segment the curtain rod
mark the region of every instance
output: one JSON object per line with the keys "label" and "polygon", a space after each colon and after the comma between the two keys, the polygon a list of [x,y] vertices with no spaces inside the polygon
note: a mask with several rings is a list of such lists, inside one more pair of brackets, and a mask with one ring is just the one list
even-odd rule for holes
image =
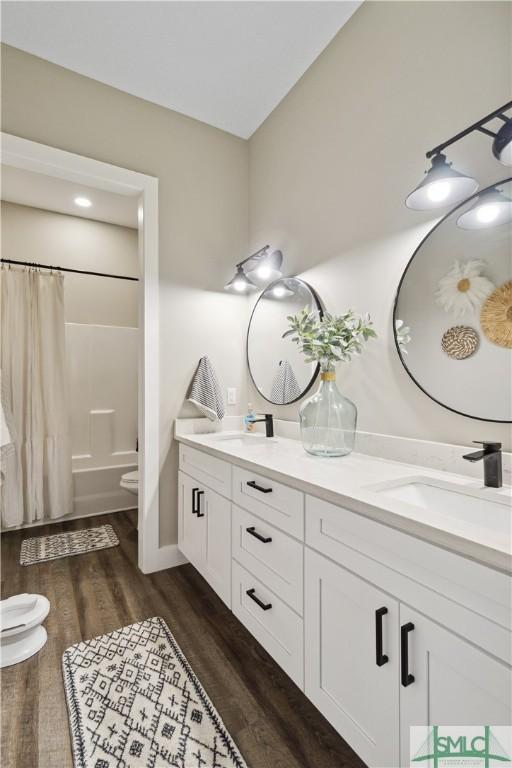
{"label": "curtain rod", "polygon": [[132,281],[138,281],[140,278],[135,277],[105,273],[68,268],[59,267],[30,262],[28,262],[1,258],[0,261],[2,263],[19,265],[20,266],[25,266],[35,268],[47,269],[57,271],[89,275],[94,276],[111,278]]}

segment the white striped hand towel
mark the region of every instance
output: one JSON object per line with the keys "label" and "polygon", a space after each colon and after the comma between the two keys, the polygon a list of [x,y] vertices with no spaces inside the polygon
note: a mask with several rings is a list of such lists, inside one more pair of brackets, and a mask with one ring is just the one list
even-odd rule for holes
{"label": "white striped hand towel", "polygon": [[225,411],[222,390],[215,372],[209,358],[205,356],[200,359],[199,364],[193,379],[187,399],[198,407],[199,410],[212,421],[220,420],[225,416]]}
{"label": "white striped hand towel", "polygon": [[287,360],[282,360],[279,365],[278,370],[274,378],[272,385],[270,398],[273,403],[280,404],[288,404],[299,398],[301,394],[301,390],[292,367]]}

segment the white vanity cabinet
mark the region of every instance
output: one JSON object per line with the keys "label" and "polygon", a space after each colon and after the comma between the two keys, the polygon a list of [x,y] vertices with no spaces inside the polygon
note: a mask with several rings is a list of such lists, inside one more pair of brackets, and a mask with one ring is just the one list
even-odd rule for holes
{"label": "white vanity cabinet", "polygon": [[203,576],[226,604],[231,607],[231,506],[230,501],[180,470],[179,474],[178,535],[178,547]]}
{"label": "white vanity cabinet", "polygon": [[265,649],[305,693],[370,768],[408,768],[411,725],[506,725],[512,723],[512,654],[511,611],[512,584],[510,576],[349,509],[317,498],[281,481],[255,464],[256,471],[181,443],[180,448],[179,547]]}
{"label": "white vanity cabinet", "polygon": [[510,669],[478,648],[405,605],[400,605],[400,627],[408,628],[407,641],[408,674],[415,678],[405,688],[401,679],[400,696],[400,722],[402,765],[409,766],[409,726],[442,724],[457,725],[512,725],[511,686]]}
{"label": "white vanity cabinet", "polygon": [[506,725],[512,723],[510,668],[435,622],[321,555],[307,549],[305,577],[305,693],[368,765],[383,767],[409,766],[410,725]]}
{"label": "white vanity cabinet", "polygon": [[305,587],[305,693],[369,766],[399,766],[399,644],[398,639],[399,603],[386,593],[313,551],[306,549]]}

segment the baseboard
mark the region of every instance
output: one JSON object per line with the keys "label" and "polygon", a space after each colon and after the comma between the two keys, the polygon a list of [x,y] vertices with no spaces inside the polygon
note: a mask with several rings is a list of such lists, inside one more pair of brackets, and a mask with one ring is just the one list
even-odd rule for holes
{"label": "baseboard", "polygon": [[138,507],[133,505],[123,508],[115,509],[89,513],[90,514],[74,514],[74,513],[57,518],[38,520],[31,523],[25,523],[17,526],[5,527],[1,527],[0,531],[2,534],[12,531],[25,530],[53,524],[63,523],[96,517],[96,516],[114,514],[118,512],[132,511]]}
{"label": "baseboard", "polygon": [[154,554],[151,559],[150,567],[142,571],[145,573],[151,573],[182,565],[188,562],[186,558],[181,552],[176,544],[161,546]]}

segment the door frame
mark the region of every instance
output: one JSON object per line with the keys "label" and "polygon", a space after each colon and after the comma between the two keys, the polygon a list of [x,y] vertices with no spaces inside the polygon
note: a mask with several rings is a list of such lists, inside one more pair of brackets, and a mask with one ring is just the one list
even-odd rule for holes
{"label": "door frame", "polygon": [[159,410],[159,303],[158,178],[154,177],[2,132],[0,136],[3,164],[119,194],[138,197],[139,317],[139,372],[138,405],[139,463],[138,523],[138,566],[145,574],[168,566],[159,547]]}

